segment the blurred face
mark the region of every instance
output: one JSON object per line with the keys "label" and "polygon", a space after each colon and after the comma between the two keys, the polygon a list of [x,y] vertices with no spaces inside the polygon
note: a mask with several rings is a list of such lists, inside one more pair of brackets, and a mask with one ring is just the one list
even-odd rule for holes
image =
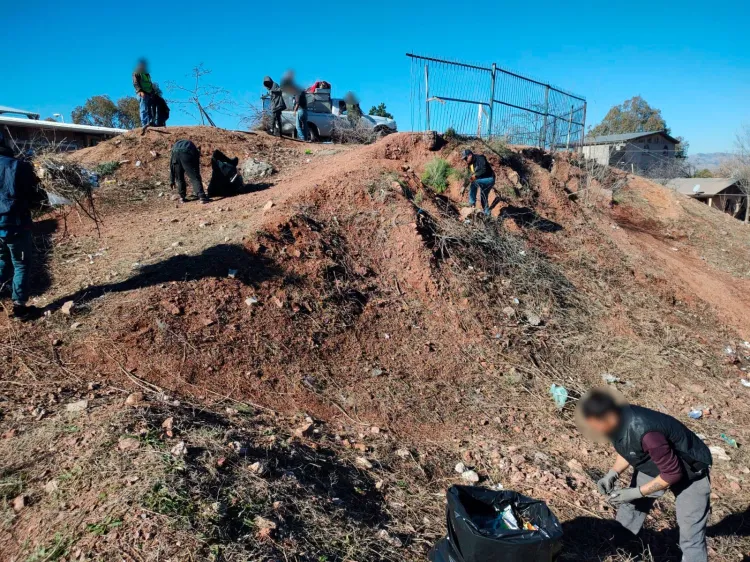
{"label": "blurred face", "polygon": [[617,430],[619,423],[619,414],[616,412],[609,412],[600,417],[589,417],[585,418],[585,424],[592,432],[599,436],[607,437],[613,434]]}
{"label": "blurred face", "polygon": [[147,65],[146,61],[143,60],[138,62],[137,69],[140,72],[147,72]]}

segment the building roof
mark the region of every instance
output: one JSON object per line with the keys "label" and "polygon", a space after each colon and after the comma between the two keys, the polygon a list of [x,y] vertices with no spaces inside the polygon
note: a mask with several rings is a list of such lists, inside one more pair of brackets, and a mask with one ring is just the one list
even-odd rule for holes
{"label": "building roof", "polygon": [[127,132],[127,129],[112,128],[95,126],[83,125],[21,118],[11,117],[0,115],[0,125],[4,125],[52,130],[64,132],[65,131],[86,133],[93,134],[106,134],[115,135]]}
{"label": "building roof", "polygon": [[736,180],[729,178],[677,178],[671,180],[666,183],[667,186],[683,194],[700,198],[714,196],[720,193],[726,189],[736,184]]}
{"label": "building roof", "polygon": [[33,112],[28,111],[21,109],[13,108],[8,106],[4,106],[0,105],[0,114],[10,113],[13,114],[25,115],[28,118],[37,120],[40,118],[40,114]]}
{"label": "building roof", "polygon": [[608,144],[613,144],[625,142],[636,139],[656,134],[659,134],[664,136],[675,143],[679,143],[679,140],[673,137],[662,130],[657,131],[641,132],[609,135],[590,137],[585,137],[583,144],[585,145]]}

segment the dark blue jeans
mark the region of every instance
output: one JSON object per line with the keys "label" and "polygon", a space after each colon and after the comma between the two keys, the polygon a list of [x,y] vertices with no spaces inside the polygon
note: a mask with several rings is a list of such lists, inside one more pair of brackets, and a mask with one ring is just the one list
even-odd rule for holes
{"label": "dark blue jeans", "polygon": [[476,205],[476,200],[477,188],[479,188],[482,207],[485,215],[490,215],[490,210],[488,200],[489,194],[495,183],[495,179],[491,177],[489,178],[479,178],[470,184],[469,193],[469,205],[473,207]]}
{"label": "dark blue jeans", "polygon": [[33,243],[31,230],[22,230],[22,231],[10,233],[0,238],[0,287],[4,287],[7,283],[12,281],[12,299],[14,303],[23,305],[27,302]]}
{"label": "dark blue jeans", "polygon": [[155,109],[152,95],[150,94],[144,93],[143,97],[139,97],[139,104],[142,126],[150,125],[154,125],[154,119]]}
{"label": "dark blue jeans", "polygon": [[298,109],[296,113],[296,126],[298,139],[303,140],[308,140],[308,109]]}

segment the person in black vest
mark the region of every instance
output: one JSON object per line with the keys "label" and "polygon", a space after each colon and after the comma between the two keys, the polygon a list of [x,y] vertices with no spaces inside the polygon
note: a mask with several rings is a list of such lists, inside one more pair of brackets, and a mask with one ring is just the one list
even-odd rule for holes
{"label": "person in black vest", "polygon": [[[616,520],[635,535],[639,532],[655,500],[670,489],[675,496],[676,517],[679,528],[679,540],[684,562],[707,562],[706,528],[710,511],[710,468],[713,460],[709,449],[699,437],[678,420],[668,415],[639,406],[618,404],[609,393],[595,389],[580,401],[579,410],[585,424],[593,432],[607,437],[617,453],[616,460],[607,474],[597,482],[598,491],[609,496],[609,502],[618,507]],[[630,465],[634,470],[628,487],[618,488],[616,484],[620,476]]]}
{"label": "person in black vest", "polygon": [[204,191],[200,171],[200,150],[191,140],[177,140],[173,146],[171,154],[170,165],[170,187],[177,186],[179,195],[183,203],[187,202],[186,195],[186,187],[185,176],[187,175],[192,186],[194,195],[204,204],[210,203]]}
{"label": "person in black vest", "polygon": [[13,151],[6,146],[4,136],[0,132],[0,291],[10,286],[13,306],[12,315],[20,319],[28,319],[36,315],[38,309],[27,305],[33,248],[31,210],[46,202],[46,194],[41,188],[31,163],[15,158]]}
{"label": "person in black vest", "polygon": [[480,191],[480,198],[484,214],[489,217],[491,211],[489,204],[489,194],[495,183],[495,174],[486,157],[480,154],[474,154],[470,149],[463,149],[461,157],[467,164],[470,176],[469,198],[468,205],[473,208],[476,204],[477,189]]}

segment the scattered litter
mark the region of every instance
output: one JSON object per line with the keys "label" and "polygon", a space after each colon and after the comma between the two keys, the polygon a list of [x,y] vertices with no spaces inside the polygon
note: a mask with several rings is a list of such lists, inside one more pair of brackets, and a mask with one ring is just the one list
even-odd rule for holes
{"label": "scattered litter", "polygon": [[384,370],[379,368],[373,368],[370,372],[371,376],[376,377],[378,377],[384,374]]}
{"label": "scattered litter", "polygon": [[232,279],[235,279],[237,275],[238,271],[239,270],[233,269],[229,269],[228,272],[228,277]]}
{"label": "scattered litter", "polygon": [[257,298],[253,297],[249,297],[245,299],[245,303],[247,306],[251,306],[258,303],[259,301]]}
{"label": "scattered litter", "polygon": [[529,325],[533,326],[535,327],[540,325],[542,321],[539,315],[535,314],[535,313],[530,311],[526,311],[525,314],[526,319]]}
{"label": "scattered litter", "polygon": [[187,444],[183,441],[178,442],[170,451],[171,454],[176,457],[182,457],[186,455],[187,451]]}
{"label": "scattered litter", "polygon": [[703,411],[698,409],[692,409],[688,414],[689,417],[696,420],[701,419],[703,415]]}
{"label": "scattered litter", "polygon": [[455,471],[460,474],[463,474],[466,470],[466,468],[463,462],[460,462],[455,465]]}
{"label": "scattered litter", "polygon": [[718,460],[727,461],[731,460],[724,449],[722,447],[714,446],[710,446],[709,449],[713,457]]}
{"label": "scattered litter", "polygon": [[611,374],[606,373],[601,375],[602,380],[606,383],[608,384],[612,384],[620,382],[620,378]]}
{"label": "scattered litter", "polygon": [[142,166],[141,165],[141,161],[139,160],[135,162],[135,166],[138,167]]}
{"label": "scattered litter", "polygon": [[742,346],[746,348],[746,349],[750,349],[750,342],[746,341],[745,340],[742,344]]}
{"label": "scattered litter", "polygon": [[738,445],[736,440],[723,433],[719,435],[721,439],[730,446],[734,448],[738,448]]}
{"label": "scattered litter", "polygon": [[748,388],[750,388],[750,380],[744,379],[744,378],[740,381],[742,385]]}
{"label": "scattered litter", "polygon": [[562,410],[564,407],[568,399],[568,392],[566,388],[560,385],[557,385],[553,383],[550,388],[550,393],[558,409]]}
{"label": "scattered litter", "polygon": [[522,251],[519,251],[519,255],[522,256],[526,256],[526,252],[524,250],[520,250]]}
{"label": "scattered litter", "polygon": [[517,298],[513,298],[512,300],[514,304],[520,304],[520,300]]}

